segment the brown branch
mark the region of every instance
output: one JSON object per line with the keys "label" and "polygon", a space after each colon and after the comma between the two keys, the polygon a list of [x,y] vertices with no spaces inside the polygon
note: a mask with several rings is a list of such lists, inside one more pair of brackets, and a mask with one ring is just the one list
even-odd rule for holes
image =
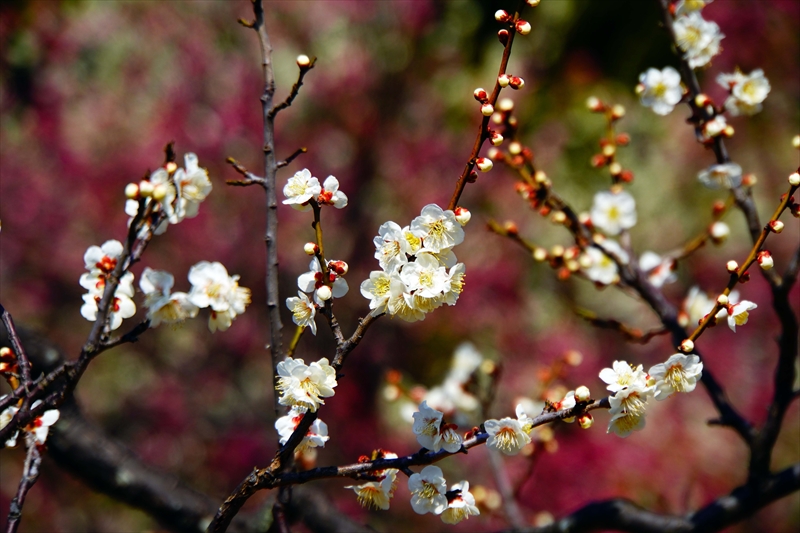
{"label": "brown branch", "polygon": [[23,386],[27,388],[31,381],[31,373],[30,362],[19,338],[15,327],[13,319],[9,312],[0,304],[0,315],[2,315],[2,321],[5,326],[11,346],[17,358],[17,365],[20,371]]}
{"label": "brown branch", "polygon": [[232,157],[228,157],[226,160],[234,169],[237,172],[246,178],[242,180],[226,180],[226,184],[234,186],[240,186],[259,185],[266,188],[266,180],[263,178],[249,172],[245,167],[240,164]]}
{"label": "brown branch", "polygon": [[17,492],[10,504],[9,513],[6,526],[6,533],[15,533],[17,530],[21,521],[22,510],[27,493],[35,483],[38,478],[42,458],[37,444],[34,438],[30,435],[26,435],[27,452],[25,461]]}
{"label": "brown branch", "polygon": [[[303,84],[303,80],[305,76],[314,66],[316,61],[316,57],[311,57],[308,65],[299,65],[299,73],[297,82],[293,86],[287,98],[281,103],[275,106],[270,111],[269,116],[272,120],[281,110],[288,108],[292,103],[299,93],[299,89]],[[300,151],[296,152],[294,158],[301,153],[304,153],[304,149],[300,149]]]}
{"label": "brown branch", "polygon": [[284,160],[278,162],[277,165],[278,168],[281,168],[289,164],[296,158],[300,155],[307,153],[308,149],[306,147],[302,147],[298,149]]}
{"label": "brown branch", "polygon": [[719,531],[748,517],[770,504],[800,489],[800,462],[776,474],[769,476],[761,488],[748,484],[738,487],[729,494],[721,497],[695,512],[686,516],[664,515],[647,510],[628,500],[616,499],[593,502],[572,513],[546,526],[515,529],[513,533],[572,533],[592,531],[610,530],[637,533],[708,533]]}
{"label": "brown branch", "polygon": [[594,312],[579,308],[575,310],[576,314],[594,326],[603,329],[610,329],[619,332],[626,340],[641,344],[646,344],[653,338],[660,335],[669,334],[669,331],[664,327],[644,332],[637,328],[630,327],[615,319],[603,319],[598,317]]}

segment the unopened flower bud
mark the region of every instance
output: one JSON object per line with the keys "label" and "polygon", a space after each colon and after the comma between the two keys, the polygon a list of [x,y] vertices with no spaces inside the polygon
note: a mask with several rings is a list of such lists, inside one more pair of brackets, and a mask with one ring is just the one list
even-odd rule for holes
{"label": "unopened flower bud", "polygon": [[635,92],[637,96],[641,96],[646,90],[647,89],[645,85],[642,83],[638,83],[635,88]]}
{"label": "unopened flower bud", "polygon": [[455,208],[454,213],[456,219],[461,226],[465,226],[469,222],[471,218],[471,213],[468,209],[459,206]]}
{"label": "unopened flower bud", "polygon": [[125,194],[126,198],[131,199],[136,199],[139,194],[139,186],[134,183],[128,183],[125,188]]}
{"label": "unopened flower bud", "polygon": [[491,103],[486,103],[481,106],[481,113],[485,116],[491,116],[494,112],[494,108]]}
{"label": "unopened flower bud", "polygon": [[590,413],[585,413],[578,418],[578,423],[582,429],[588,429],[592,426],[593,422],[593,418]]}
{"label": "unopened flower bud", "polygon": [[311,62],[309,57],[307,55],[301,54],[302,55],[298,55],[296,59],[296,63],[300,68],[304,68],[309,66]]}
{"label": "unopened flower bud", "polygon": [[526,2],[529,6],[534,7],[538,6],[540,2],[540,0],[526,0]]}
{"label": "unopened flower bud", "polygon": [[160,202],[166,197],[167,191],[167,187],[163,184],[158,184],[154,186],[152,195],[153,199]]}
{"label": "unopened flower bud", "polygon": [[498,103],[498,109],[503,112],[511,112],[514,108],[514,101],[509,98],[502,98]]}
{"label": "unopened flower bud", "polygon": [[491,159],[482,157],[476,160],[476,166],[483,172],[487,172],[491,170],[493,166]]}
{"label": "unopened flower bud", "polygon": [[504,139],[502,135],[500,133],[496,132],[492,132],[490,136],[490,141],[493,146],[497,146],[501,145]]}
{"label": "unopened flower bud", "polygon": [[709,96],[705,94],[701,93],[696,96],[694,102],[697,107],[702,108],[713,103]]}
{"label": "unopened flower bud", "polygon": [[493,160],[495,160],[502,159],[502,152],[496,148],[495,147],[491,147],[487,152],[487,157],[488,157]]}
{"label": "unopened flower bud", "polygon": [[764,250],[758,253],[757,259],[759,263],[759,265],[763,270],[767,270],[771,269],[774,265],[774,261],[769,251]]}
{"label": "unopened flower bud", "polygon": [[341,276],[345,276],[349,270],[349,265],[345,261],[337,260],[335,261],[330,261],[328,265],[330,269],[332,269],[337,275]]}
{"label": "unopened flower bud", "polygon": [[506,46],[508,42],[509,37],[509,33],[507,29],[502,29],[498,31],[497,35],[500,42],[503,46]]}
{"label": "unopened flower bud", "polygon": [[769,224],[770,230],[774,232],[775,233],[780,233],[783,231],[784,227],[784,223],[779,220],[773,220],[769,222]]}
{"label": "unopened flower bud", "polygon": [[499,22],[506,22],[510,20],[511,19],[511,15],[507,12],[506,11],[501,9],[502,10],[497,10],[494,15],[496,20]]}
{"label": "unopened flower bud", "polygon": [[474,98],[478,101],[480,102],[484,102],[488,99],[488,95],[486,91],[482,88],[476,88],[473,93]]}
{"label": "unopened flower bud", "polygon": [[755,185],[756,185],[758,180],[756,175],[751,173],[747,173],[749,174],[745,174],[742,178],[742,185],[747,187],[751,187]]}
{"label": "unopened flower bud", "polygon": [[723,128],[722,133],[725,137],[730,138],[734,136],[735,132],[734,128],[730,125],[726,125],[724,129]]}
{"label": "unopened flower bud", "polygon": [[728,296],[724,294],[720,294],[717,298],[716,302],[722,306],[727,306],[729,301],[729,300]]}
{"label": "unopened flower bud", "polygon": [[590,164],[593,168],[600,168],[607,164],[607,158],[602,154],[596,154],[591,157]]}
{"label": "unopened flower bud", "polygon": [[603,148],[602,150],[602,154],[607,158],[613,156],[616,152],[616,148],[614,145],[610,144],[606,144]]}
{"label": "unopened flower bud", "polygon": [[514,236],[518,235],[519,231],[517,224],[512,221],[506,221],[504,224],[504,229],[507,234],[510,235]]}
{"label": "unopened flower bud", "polygon": [[509,86],[513,89],[517,90],[523,88],[525,83],[524,80],[520,77],[516,76],[512,76],[509,82]]}
{"label": "unopened flower bud", "polygon": [[506,74],[501,74],[503,75],[498,76],[497,83],[498,81],[499,86],[504,88],[508,86],[510,81],[510,77]]}
{"label": "unopened flower bud", "polygon": [[612,119],[617,120],[623,117],[624,116],[626,111],[624,106],[623,106],[619,104],[613,106],[611,111]]}
{"label": "unopened flower bud", "polygon": [[535,247],[532,253],[533,259],[539,262],[542,262],[546,260],[548,255],[546,249],[539,247]]}
{"label": "unopened flower bud", "polygon": [[146,180],[142,180],[139,184],[139,195],[142,197],[147,197],[151,196],[154,190],[154,186],[151,182]]}
{"label": "unopened flower bud", "polygon": [[610,172],[612,176],[617,176],[621,175],[622,171],[622,166],[617,162],[615,162],[610,165],[609,166],[609,172]]}
{"label": "unopened flower bud", "polygon": [[721,244],[730,234],[730,228],[726,223],[719,221],[712,223],[709,229],[709,234],[715,244]]}
{"label": "unopened flower bud", "polygon": [[567,219],[566,214],[562,211],[556,211],[552,214],[551,218],[552,222],[556,224],[563,224],[566,220]]}
{"label": "unopened flower bud", "polygon": [[559,258],[563,257],[565,250],[564,246],[559,245],[555,245],[551,248],[550,253],[550,255],[554,257]]}
{"label": "unopened flower bud", "polygon": [[472,170],[468,175],[466,179],[466,181],[470,183],[474,183],[478,179],[478,175],[476,171]]}
{"label": "unopened flower bud", "polygon": [[603,109],[603,105],[600,99],[594,96],[590,96],[586,101],[586,105],[589,110],[595,112]]}
{"label": "unopened flower bud", "polygon": [[796,172],[794,172],[788,177],[788,181],[792,186],[796,186],[800,185],[800,173]]}
{"label": "unopened flower bud", "polygon": [[616,136],[615,141],[617,145],[621,146],[625,146],[629,144],[630,142],[630,138],[629,134],[625,133],[621,133]]}
{"label": "unopened flower bud", "polygon": [[165,166],[166,171],[171,174],[173,173],[177,170],[178,166],[175,162],[170,161]]}
{"label": "unopened flower bud", "polygon": [[800,149],[800,135],[795,135],[792,140],[792,145],[795,149],[796,148]]}
{"label": "unopened flower bud", "polygon": [[591,396],[590,391],[587,386],[579,386],[575,391],[575,399],[580,402],[584,402],[589,400]]}
{"label": "unopened flower bud", "polygon": [[694,349],[694,343],[693,341],[689,339],[685,339],[680,345],[679,347],[680,351],[684,352],[685,353],[691,353]]}
{"label": "unopened flower bud", "polygon": [[319,248],[317,244],[313,242],[307,242],[304,246],[304,251],[307,255],[311,256],[316,254],[319,250]]}
{"label": "unopened flower bud", "polygon": [[323,301],[327,301],[332,297],[332,293],[331,288],[326,285],[323,285],[316,290],[316,294],[319,300]]}
{"label": "unopened flower bud", "polygon": [[522,35],[526,35],[530,33],[531,29],[530,23],[524,20],[520,19],[516,23],[516,29],[518,33]]}
{"label": "unopened flower bud", "polygon": [[726,263],[726,270],[730,273],[736,272],[737,271],[739,266],[737,262],[735,260],[731,260]]}
{"label": "unopened flower bud", "polygon": [[515,141],[511,143],[510,143],[508,147],[508,149],[509,153],[513,155],[517,155],[521,153],[522,149],[522,145],[519,142]]}
{"label": "unopened flower bud", "polygon": [[545,172],[541,170],[539,170],[535,172],[534,177],[534,181],[537,183],[544,184],[548,180],[547,176]]}

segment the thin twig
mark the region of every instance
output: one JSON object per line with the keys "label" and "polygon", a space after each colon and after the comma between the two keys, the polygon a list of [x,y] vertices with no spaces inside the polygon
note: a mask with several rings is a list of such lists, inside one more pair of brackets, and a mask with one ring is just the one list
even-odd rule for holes
{"label": "thin twig", "polygon": [[38,478],[41,461],[41,455],[35,438],[31,434],[26,434],[27,453],[16,496],[11,500],[6,528],[6,533],[15,533],[20,525],[22,510],[25,500],[27,494]]}
{"label": "thin twig", "polygon": [[27,388],[31,382],[31,367],[30,362],[17,333],[11,314],[0,304],[0,313],[2,316],[2,321],[5,325],[11,346],[17,358],[17,365],[20,371],[22,380],[22,385]]}
{"label": "thin twig", "polygon": [[299,155],[307,153],[308,149],[305,147],[301,147],[284,160],[278,162],[276,167],[280,168],[284,167],[291,163],[294,159],[298,157]]}

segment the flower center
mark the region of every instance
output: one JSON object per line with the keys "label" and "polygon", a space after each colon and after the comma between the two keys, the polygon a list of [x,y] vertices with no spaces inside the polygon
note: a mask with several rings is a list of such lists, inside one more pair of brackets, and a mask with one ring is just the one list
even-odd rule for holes
{"label": "flower center", "polygon": [[668,370],[664,379],[675,391],[684,392],[688,384],[681,365],[673,365]]}
{"label": "flower center", "polygon": [[423,486],[418,492],[420,498],[429,499],[433,499],[434,496],[438,495],[439,491],[437,490],[436,486],[429,482],[423,481]]}

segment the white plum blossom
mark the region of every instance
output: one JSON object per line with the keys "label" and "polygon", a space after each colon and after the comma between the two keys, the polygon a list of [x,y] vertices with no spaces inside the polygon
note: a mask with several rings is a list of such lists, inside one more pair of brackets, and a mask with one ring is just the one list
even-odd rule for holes
{"label": "white plum blossom", "polygon": [[654,389],[654,396],[656,400],[664,400],[676,392],[690,392],[694,390],[698,381],[702,375],[703,364],[697,355],[676,353],[669,357],[667,361],[651,367],[648,373],[655,382]]}
{"label": "white plum blossom", "polygon": [[[327,424],[317,417],[310,427],[306,435],[298,445],[294,451],[301,452],[314,447],[324,447],[325,443],[329,440]],[[287,415],[276,420],[274,426],[280,437],[280,444],[285,445],[301,421],[306,410],[294,405]]]}
{"label": "white plum blossom", "polygon": [[463,263],[459,263],[448,270],[444,293],[444,303],[451,306],[455,305],[460,295],[463,291],[465,283],[465,266]]}
{"label": "white plum blossom", "polygon": [[640,75],[637,89],[642,105],[649,107],[658,115],[668,115],[683,98],[683,91],[680,74],[672,67],[668,66],[661,70],[650,68]]}
{"label": "white plum blossom", "polygon": [[250,302],[250,289],[238,285],[239,275],[229,276],[226,268],[219,262],[202,261],[191,267],[188,274],[188,278],[193,287],[188,296],[189,301],[199,308],[210,307],[209,329],[213,332],[218,329],[224,331],[229,328],[233,319],[240,314],[244,313],[246,307]]}
{"label": "white plum blossom", "polygon": [[447,509],[442,513],[441,518],[444,523],[451,524],[456,524],[472,516],[476,516],[481,513],[475,503],[475,498],[469,491],[469,484],[466,480],[451,486],[450,491],[459,493],[453,499],[449,501]]}
{"label": "white plum blossom", "polygon": [[624,230],[632,228],[638,222],[634,197],[625,191],[621,190],[616,192],[606,191],[599,192],[595,195],[590,214],[592,224],[608,235],[617,235]]}
{"label": "white plum blossom", "polygon": [[526,445],[532,441],[529,435],[532,428],[532,421],[524,412],[522,405],[517,405],[516,412],[518,418],[505,417],[499,420],[491,419],[484,422],[484,427],[489,436],[487,442],[487,446],[493,450],[497,450],[506,455],[516,455]]}
{"label": "white plum blossom", "polygon": [[643,365],[633,366],[624,361],[614,361],[611,368],[604,368],[600,373],[598,377],[608,385],[606,389],[614,393],[631,387],[643,390],[647,388],[647,376],[643,369]]}
{"label": "white plum blossom", "polygon": [[711,189],[717,189],[721,188],[730,189],[740,186],[742,182],[742,169],[740,165],[732,163],[716,164],[712,165],[701,171],[698,175],[698,179],[702,184]]}
{"label": "white plum blossom", "polygon": [[436,204],[429,204],[422,208],[421,214],[412,221],[410,228],[413,235],[421,239],[425,250],[439,254],[443,249],[450,248],[463,242],[464,238],[464,231],[451,210],[444,210]]}
{"label": "white plum blossom", "polygon": [[173,179],[180,196],[179,205],[175,208],[181,211],[183,217],[190,218],[195,217],[198,213],[200,203],[208,196],[212,189],[212,184],[209,178],[207,171],[199,166],[197,154],[192,153],[188,153],[184,155],[185,169],[179,167],[175,172]]}
{"label": "white plum blossom", "polygon": [[169,272],[154,270],[146,266],[143,272],[140,282],[140,287],[145,296],[145,305],[148,309],[147,317],[151,327],[156,327],[162,323],[172,324],[181,322],[187,318],[196,316],[199,308],[189,301],[187,293],[181,292],[171,293],[175,278]]}
{"label": "white plum blossom", "polygon": [[[324,276],[318,257],[313,257],[309,264],[309,271],[303,274],[298,277],[298,288],[307,293],[313,293],[325,284]],[[332,293],[333,298],[339,298],[345,295],[348,291],[349,287],[345,279],[337,274],[333,269],[328,268],[328,279]],[[327,261],[329,267],[334,261]]]}
{"label": "white plum blossom", "polygon": [[409,477],[408,484],[408,488],[411,493],[411,504],[414,511],[419,514],[432,513],[438,515],[442,513],[448,506],[448,501],[446,495],[446,482],[443,476],[443,472],[439,467],[432,465],[428,465],[418,473],[413,474]]}
{"label": "white plum blossom", "polygon": [[714,118],[704,123],[702,129],[702,134],[705,140],[709,140],[722,134],[728,126],[727,121],[724,115],[716,115]]}
{"label": "white plum blossom", "polygon": [[392,280],[392,276],[383,271],[372,271],[369,278],[363,282],[360,287],[361,294],[370,300],[371,315],[378,315],[386,312],[387,304],[389,300]]}
{"label": "white plum blossom", "polygon": [[[44,445],[48,436],[50,427],[58,421],[60,414],[59,410],[54,409],[45,411],[28,424],[23,430],[31,436],[37,445]],[[12,420],[19,410],[18,406],[10,406],[0,413],[0,429],[6,427]],[[19,432],[15,431],[5,442],[5,447],[15,447]],[[31,409],[35,409],[42,404],[42,400],[37,400],[31,404]],[[4,399],[7,396],[2,396],[0,399]]]}
{"label": "white plum blossom", "polygon": [[316,306],[303,292],[298,291],[298,297],[293,297],[287,298],[286,303],[287,307],[292,311],[293,317],[293,322],[297,325],[303,327],[310,327],[312,334],[316,335],[317,327],[315,322]]}
{"label": "white plum blossom", "polygon": [[448,277],[445,267],[440,266],[438,261],[431,254],[425,253],[419,253],[414,262],[406,264],[401,271],[400,277],[409,292],[413,291],[416,297],[431,298],[435,298],[441,294],[445,289],[445,285]]}
{"label": "white plum blossom", "polygon": [[341,209],[348,205],[348,199],[344,192],[339,191],[339,184],[338,179],[331,175],[326,178],[322,185],[322,187],[316,198],[319,205],[331,205],[338,209]]}
{"label": "white plum blossom", "polygon": [[724,36],[715,22],[704,20],[699,11],[694,11],[686,15],[678,16],[673,25],[677,45],[684,52],[684,57],[692,69],[707,65],[713,57],[721,51],[720,43]]}
{"label": "white plum blossom", "polygon": [[671,283],[677,280],[677,276],[674,270],[676,263],[672,258],[667,257],[663,257],[651,251],[645,251],[639,259],[639,265],[641,269],[647,276],[649,282],[655,287],[662,287],[664,284]]}
{"label": "white plum blossom", "polygon": [[728,306],[727,311],[728,316],[727,320],[729,326],[732,331],[736,332],[736,326],[742,326],[748,322],[749,315],[749,311],[757,308],[757,304],[743,299],[742,301]]}
{"label": "white plum blossom", "polygon": [[107,274],[113,271],[124,250],[123,244],[116,240],[108,240],[101,246],[94,245],[89,247],[84,255],[85,268],[90,271],[95,270],[99,270]]}
{"label": "white plum blossom", "polygon": [[305,365],[304,360],[289,357],[277,365],[278,378],[276,388],[282,393],[278,403],[282,405],[302,407],[312,412],[316,412],[320,405],[325,403],[323,399],[334,395],[334,389],[337,385],[335,370],[330,365],[328,359],[324,358],[317,362],[313,362],[309,365]]}
{"label": "white plum blossom", "polygon": [[390,296],[387,305],[387,313],[391,316],[396,316],[408,322],[413,322],[425,319],[426,310],[421,309],[415,305],[414,299],[401,280],[397,279],[392,279],[390,287]]}
{"label": "white plum blossom", "polygon": [[743,115],[752,115],[760,111],[763,103],[771,90],[771,86],[762,69],[757,69],[745,75],[737,69],[734,73],[726,74],[720,74],[717,78],[717,82],[731,92],[724,104],[726,110],[734,116]]}
{"label": "white plum blossom", "polygon": [[443,413],[429,407],[424,400],[420,405],[418,411],[413,414],[413,430],[419,444],[428,450],[437,451],[441,447],[437,445],[441,439],[440,432],[440,428],[443,418]]}
{"label": "white plum blossom", "polygon": [[306,211],[312,208],[308,202],[319,195],[322,190],[318,179],[312,176],[307,168],[297,172],[288,181],[284,187],[283,192],[286,198],[282,203],[301,211]]}
{"label": "white plum blossom", "polygon": [[[121,326],[123,319],[132,317],[136,311],[135,305],[131,298],[133,297],[134,291],[132,283],[133,277],[132,273],[127,273],[124,277],[127,281],[118,285],[110,305],[109,316],[109,327],[112,331],[117,329]],[[82,296],[84,303],[81,308],[80,312],[83,317],[90,321],[96,321],[100,302],[104,293],[90,290],[90,292]],[[131,275],[127,279],[127,274]]]}
{"label": "white plum blossom", "polygon": [[[586,249],[584,256],[584,261],[588,265],[584,267],[584,272],[588,279],[604,285],[616,283],[619,279],[618,268],[614,260],[603,251],[593,245]],[[629,262],[629,256],[616,241],[605,239],[601,245],[604,250],[614,255],[623,263]]]}
{"label": "white plum blossom", "polygon": [[378,235],[373,240],[376,249],[375,256],[383,270],[390,273],[408,263],[407,253],[411,255],[410,245],[399,225],[393,221],[389,221],[380,226]]}
{"label": "white plum blossom", "polygon": [[[353,489],[357,496],[358,503],[364,507],[384,510],[388,510],[390,506],[390,502],[396,488],[396,476],[399,470],[390,468],[383,470],[372,471],[372,475],[382,479],[378,481],[373,481],[358,485],[354,485],[343,487],[349,489]],[[376,450],[372,456],[372,460],[385,459],[396,459],[398,456],[394,453],[381,450]]]}
{"label": "white plum blossom", "polygon": [[649,395],[648,391],[639,386],[628,386],[618,391],[609,398],[611,419],[609,424],[607,432],[614,432],[619,436],[624,438],[634,431],[643,429],[645,425],[645,416],[646,402]]}

